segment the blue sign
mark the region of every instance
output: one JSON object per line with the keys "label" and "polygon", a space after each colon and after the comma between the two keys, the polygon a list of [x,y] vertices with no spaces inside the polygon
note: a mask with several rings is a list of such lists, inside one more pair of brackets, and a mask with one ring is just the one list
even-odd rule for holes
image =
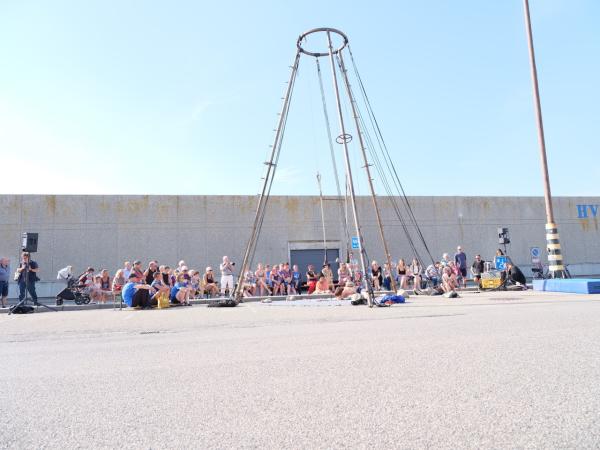
{"label": "blue sign", "polygon": [[530,252],[531,260],[532,264],[539,264],[541,261],[541,249],[538,247],[532,247],[531,249],[530,247]]}
{"label": "blue sign", "polygon": [[352,237],[351,240],[351,248],[354,249],[359,249],[359,238],[357,237]]}
{"label": "blue sign", "polygon": [[596,204],[597,205],[578,204],[576,206],[578,214],[578,218],[598,217],[597,216],[600,205]]}
{"label": "blue sign", "polygon": [[498,270],[504,270],[506,269],[507,257],[505,256],[496,256],[495,259],[495,268]]}

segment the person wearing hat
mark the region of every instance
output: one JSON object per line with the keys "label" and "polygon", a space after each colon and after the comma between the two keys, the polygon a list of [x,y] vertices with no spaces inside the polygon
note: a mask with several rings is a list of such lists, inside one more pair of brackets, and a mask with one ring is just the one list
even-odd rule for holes
{"label": "person wearing hat", "polygon": [[150,309],[152,305],[150,297],[150,292],[151,286],[146,284],[141,284],[142,277],[133,272],[129,276],[128,281],[123,288],[122,293],[123,301],[130,307],[140,307],[143,309]]}

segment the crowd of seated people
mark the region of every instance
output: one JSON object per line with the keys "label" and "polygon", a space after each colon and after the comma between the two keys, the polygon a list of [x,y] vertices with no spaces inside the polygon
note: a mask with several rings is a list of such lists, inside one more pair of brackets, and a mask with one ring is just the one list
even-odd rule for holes
{"label": "crowd of seated people", "polygon": [[[220,275],[219,279],[210,265],[202,271],[188,268],[185,261],[180,261],[174,268],[151,261],[144,267],[141,261],[125,262],[112,277],[105,268],[97,273],[91,266],[78,277],[78,284],[88,292],[93,302],[104,303],[121,294],[126,305],[144,308],[155,306],[161,297],[167,297],[172,305],[190,305],[192,299],[231,295],[236,286],[234,279],[234,263],[225,255],[219,267]],[[297,265],[290,266],[288,262],[269,264],[257,263],[255,270],[245,270],[241,280],[241,293],[245,297],[276,295],[287,296],[305,293],[310,294],[330,294],[340,298],[346,298],[362,289],[364,276],[357,261],[350,256],[347,262],[341,262],[335,275],[329,263],[324,263],[319,271],[313,264],[308,265],[306,272],[302,273]],[[443,254],[441,260],[424,267],[418,258],[414,258],[409,265],[402,257],[396,262],[380,264],[373,260],[368,268],[371,287],[375,290],[409,289],[420,290],[428,286],[446,292],[456,291],[466,286],[467,270],[466,256],[459,245],[453,260],[447,252]],[[476,285],[480,281],[484,263],[478,254],[471,267],[471,273]]]}

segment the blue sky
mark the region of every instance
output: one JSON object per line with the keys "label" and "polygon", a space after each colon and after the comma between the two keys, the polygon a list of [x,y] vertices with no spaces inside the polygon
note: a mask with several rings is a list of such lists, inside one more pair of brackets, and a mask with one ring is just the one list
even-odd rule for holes
{"label": "blue sky", "polygon": [[[339,28],[348,35],[358,67],[400,176],[409,195],[543,195],[521,0],[493,1],[294,2],[272,1],[49,1],[1,0],[0,7],[0,146],[2,193],[143,194],[257,194],[273,132],[299,33],[321,25]],[[600,123],[600,2],[593,0],[530,0],[552,186],[554,195],[600,195],[597,128]],[[273,193],[316,195],[315,172],[322,172],[325,194],[335,193],[314,59],[302,58]],[[334,114],[330,80],[325,79],[334,134],[339,132]],[[367,193],[363,172],[356,173],[358,193]],[[352,147],[354,165],[360,170],[356,147]]]}

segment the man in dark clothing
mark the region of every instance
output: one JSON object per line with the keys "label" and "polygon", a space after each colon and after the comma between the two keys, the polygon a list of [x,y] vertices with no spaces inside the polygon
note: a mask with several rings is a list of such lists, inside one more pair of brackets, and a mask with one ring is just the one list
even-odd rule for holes
{"label": "man in dark clothing", "polygon": [[39,271],[39,267],[37,263],[30,259],[30,254],[27,252],[23,252],[22,257],[22,261],[17,270],[19,274],[18,280],[19,292],[19,301],[22,301],[25,297],[26,289],[29,293],[35,305],[38,299],[35,287],[35,283],[38,281],[37,272]]}
{"label": "man in dark clothing", "polygon": [[507,261],[506,266],[507,276],[508,282],[514,284],[521,285],[526,288],[526,279],[522,271],[515,265],[511,261]]}
{"label": "man in dark clothing", "polygon": [[481,258],[480,255],[476,255],[473,263],[471,267],[471,271],[473,278],[474,281],[478,287],[480,286],[481,276],[481,275],[484,271],[484,262]]}

